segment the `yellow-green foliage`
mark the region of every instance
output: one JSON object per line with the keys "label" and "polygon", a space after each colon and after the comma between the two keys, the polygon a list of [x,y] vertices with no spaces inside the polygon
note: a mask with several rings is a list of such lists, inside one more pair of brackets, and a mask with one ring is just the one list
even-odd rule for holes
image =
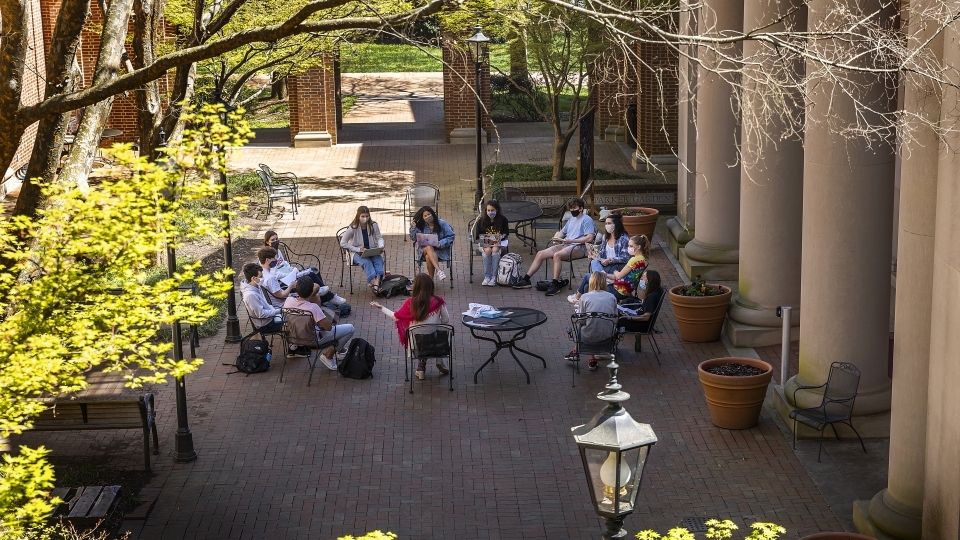
{"label": "yellow-green foliage", "polygon": [[[744,540],[776,540],[780,535],[785,534],[786,529],[776,524],[767,522],[756,522],[751,525],[752,533]],[[731,520],[722,520],[712,519],[705,522],[708,529],[704,536],[712,540],[724,540],[732,537],[732,531],[739,529]],[[665,537],[651,530],[640,531],[636,535],[637,540],[657,540],[662,538],[669,540],[695,540],[695,535],[684,528],[678,527],[669,530]]]}
{"label": "yellow-green foliage", "polygon": [[[242,121],[235,122],[235,131],[220,123],[214,107],[186,115],[192,128],[185,133],[181,145],[168,150],[169,157],[161,165],[134,156],[129,147],[119,147],[112,153],[116,166],[97,188],[87,191],[60,185],[44,186],[47,205],[34,220],[16,218],[0,225],[0,245],[6,246],[3,255],[11,264],[0,272],[0,408],[0,438],[30,428],[32,418],[47,406],[39,399],[85,388],[85,371],[97,365],[108,371],[125,371],[129,386],[165,382],[168,376],[181,376],[198,368],[201,359],[174,361],[165,354],[172,346],[151,339],[160,327],[180,320],[200,324],[216,312],[205,297],[222,298],[229,286],[228,274],[197,275],[197,265],[188,266],[171,278],[147,281],[146,274],[157,254],[196,238],[221,234],[219,220],[189,211],[189,203],[215,197],[220,187],[209,180],[212,172],[226,165],[223,154],[211,148],[240,144],[248,131]],[[52,509],[44,494],[52,486],[53,474],[43,458],[45,451],[22,448],[19,457],[4,456],[0,486],[0,536],[10,535],[42,519]],[[186,280],[196,283],[204,295],[198,297],[177,289]],[[177,224],[186,225],[187,236],[181,236]]]}
{"label": "yellow-green foliage", "polygon": [[338,538],[338,540],[395,540],[397,537],[397,535],[390,532],[384,533],[378,530],[370,532],[360,537],[355,537],[350,535],[343,537]]}

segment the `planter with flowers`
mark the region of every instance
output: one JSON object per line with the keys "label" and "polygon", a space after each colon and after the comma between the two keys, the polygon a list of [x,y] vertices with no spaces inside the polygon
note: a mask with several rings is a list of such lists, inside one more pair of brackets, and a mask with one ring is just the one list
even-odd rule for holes
{"label": "planter with flowers", "polygon": [[630,236],[641,235],[645,235],[652,242],[654,232],[659,215],[659,211],[657,209],[645,207],[628,207],[612,210],[611,213],[617,213],[621,215],[623,225],[626,231]]}
{"label": "planter with flowers", "polygon": [[772,366],[764,361],[747,358],[728,357],[708,360],[701,363],[698,367],[698,376],[703,388],[712,422],[715,426],[726,429],[747,429],[756,425],[772,375]]}
{"label": "planter with flowers", "polygon": [[706,284],[698,275],[691,285],[682,285],[671,288],[669,294],[682,339],[691,342],[707,342],[719,340],[728,306],[732,296],[732,290],[727,286]]}

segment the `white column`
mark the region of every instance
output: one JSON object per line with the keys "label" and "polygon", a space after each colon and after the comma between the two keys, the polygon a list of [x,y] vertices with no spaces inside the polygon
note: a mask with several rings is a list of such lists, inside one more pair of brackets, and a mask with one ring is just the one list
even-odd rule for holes
{"label": "white column", "polygon": [[[678,176],[677,215],[667,221],[669,232],[667,239],[670,249],[676,257],[680,257],[680,249],[693,239],[695,224],[696,161],[697,136],[695,123],[696,113],[696,97],[692,89],[696,87],[697,75],[697,67],[687,58],[696,57],[696,47],[691,45],[681,45],[683,52],[679,57],[678,76],[679,88],[678,111]],[[684,7],[680,15],[680,28],[689,35],[695,35],[697,28],[697,20],[698,10],[690,5],[687,0],[680,0]]]}
{"label": "white column", "polygon": [[[728,71],[737,68],[708,47],[701,47],[700,54],[702,61],[698,74],[696,132],[697,141],[696,158],[696,228],[693,240],[686,244],[679,259],[686,273],[692,277],[698,275],[711,280],[737,280],[740,196],[740,172],[738,152],[739,124],[732,108],[733,87],[714,71]],[[741,33],[743,25],[743,0],[705,0],[701,11],[700,34],[717,35],[723,32]],[[723,55],[740,57],[740,44],[721,47]]]}

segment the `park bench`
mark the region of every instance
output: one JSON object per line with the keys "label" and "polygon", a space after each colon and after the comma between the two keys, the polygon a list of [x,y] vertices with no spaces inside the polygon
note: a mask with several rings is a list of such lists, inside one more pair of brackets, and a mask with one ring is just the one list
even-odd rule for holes
{"label": "park bench", "polygon": [[119,502],[119,494],[121,486],[113,486],[89,486],[77,488],[67,487],[54,489],[51,495],[63,501],[54,512],[54,519],[65,520],[78,531],[95,527],[101,522],[107,520],[115,510]]}
{"label": "park bench", "polygon": [[155,420],[156,415],[153,394],[147,394],[138,398],[82,398],[52,402],[51,406],[40,414],[35,420],[31,431],[61,431],[127,429],[142,429],[144,440],[143,454],[146,471],[151,471],[149,436],[152,431],[154,446],[153,455],[159,455],[157,430]]}

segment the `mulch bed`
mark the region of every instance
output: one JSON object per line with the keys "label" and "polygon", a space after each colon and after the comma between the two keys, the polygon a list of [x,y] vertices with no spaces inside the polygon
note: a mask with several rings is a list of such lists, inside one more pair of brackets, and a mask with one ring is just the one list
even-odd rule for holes
{"label": "mulch bed", "polygon": [[704,369],[707,372],[716,375],[724,376],[741,377],[754,376],[764,374],[765,370],[756,367],[735,363],[730,363]]}

